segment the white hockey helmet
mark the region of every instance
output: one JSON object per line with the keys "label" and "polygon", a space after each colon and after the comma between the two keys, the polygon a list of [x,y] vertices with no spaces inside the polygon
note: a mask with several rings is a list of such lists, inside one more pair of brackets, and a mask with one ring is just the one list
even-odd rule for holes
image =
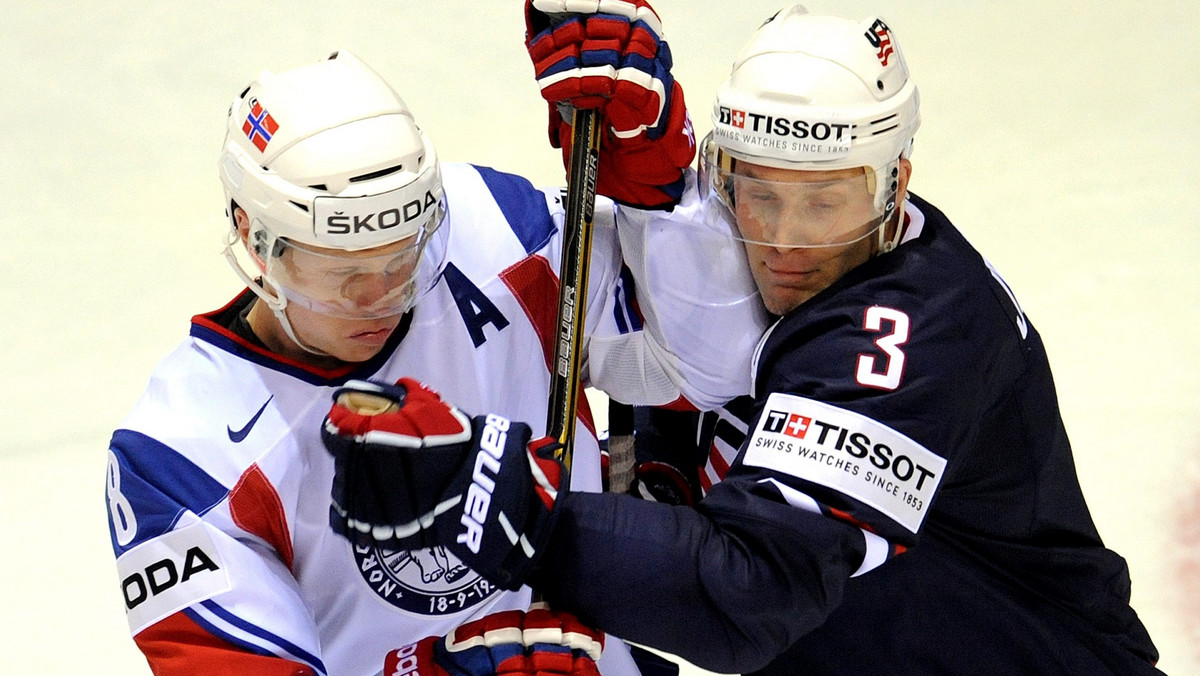
{"label": "white hockey helmet", "polygon": [[[894,214],[899,159],[911,154],[912,141],[919,124],[919,98],[899,45],[887,24],[875,16],[859,22],[837,17],[810,15],[802,5],[793,5],[774,14],[753,35],[735,59],[730,76],[718,89],[712,113],[713,130],[702,146],[701,159],[705,188],[713,190],[732,208],[729,179],[738,160],[766,167],[806,171],[823,171],[865,167],[880,225]],[[825,244],[796,242],[794,246],[836,246],[847,242],[832,241]]]}
{"label": "white hockey helmet", "polygon": [[[418,274],[418,263],[428,254],[432,241],[446,237],[444,196],[436,153],[404,102],[381,77],[350,52],[340,50],[321,61],[277,73],[264,71],[232,101],[219,169],[232,226],[225,253],[241,277],[273,309],[290,335],[292,330],[283,310],[290,301],[333,316],[368,318],[401,314],[437,278],[435,273]],[[251,222],[247,248],[261,268],[266,284],[253,281],[234,257],[229,245],[239,240],[234,208],[243,208]],[[365,273],[388,278],[386,292],[372,295],[368,303],[357,297]],[[340,252],[354,252],[355,272],[333,273]]]}

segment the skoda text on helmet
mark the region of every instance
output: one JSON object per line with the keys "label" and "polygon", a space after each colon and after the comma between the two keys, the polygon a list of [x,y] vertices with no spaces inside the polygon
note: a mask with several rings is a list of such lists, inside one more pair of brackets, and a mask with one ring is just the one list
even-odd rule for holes
{"label": "skoda text on helmet", "polygon": [[445,203],[436,153],[400,96],[378,75],[350,52],[340,51],[321,61],[278,73],[263,72],[232,102],[219,169],[231,220],[236,206],[244,209],[250,222],[247,248],[262,270],[262,284],[250,278],[230,249],[239,236],[235,219],[225,252],[237,272],[254,292],[269,305],[291,338],[298,342],[284,311],[290,302],[330,316],[367,319],[402,314],[432,285],[443,254]]}
{"label": "skoda text on helmet", "polygon": [[[895,216],[899,159],[908,157],[919,122],[919,97],[899,46],[886,23],[875,17],[858,22],[836,17],[810,15],[800,4],[778,12],[755,32],[735,60],[730,76],[718,89],[713,110],[713,130],[702,146],[701,157],[704,191],[712,190],[733,211],[740,191],[770,194],[778,207],[778,193],[794,204],[804,203],[804,213],[815,214],[811,222],[764,244],[783,247],[841,246],[878,232],[879,252],[892,249],[899,237],[899,227],[892,241],[884,241],[887,223]],[[739,170],[738,161],[769,168],[808,171],[829,171],[865,167],[866,178],[825,184],[781,183],[756,179]],[[842,208],[839,204],[859,191],[869,200],[867,209]],[[790,188],[804,186],[798,193]]]}

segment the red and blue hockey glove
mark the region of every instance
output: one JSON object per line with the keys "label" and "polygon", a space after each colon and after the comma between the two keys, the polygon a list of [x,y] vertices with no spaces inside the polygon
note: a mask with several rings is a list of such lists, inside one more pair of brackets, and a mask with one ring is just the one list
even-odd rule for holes
{"label": "red and blue hockey glove", "polygon": [[633,484],[629,492],[647,500],[675,505],[695,506],[697,492],[679,468],[665,462],[651,460],[640,463],[635,467]]}
{"label": "red and blue hockey glove", "polygon": [[603,649],[604,635],[590,629],[569,614],[552,612],[542,607],[536,606],[528,612],[514,611],[499,612],[460,626],[444,637],[428,637],[419,642],[391,652],[386,656],[383,673],[387,676],[599,676],[596,663]]}
{"label": "red and blue hockey glove", "polygon": [[684,169],[690,164],[695,152],[695,139],[681,88],[671,75],[672,59],[656,13],[644,0],[526,0],[526,43],[543,98],[550,104],[550,140],[553,147],[564,149],[564,163],[569,158],[570,121],[560,113],[560,106],[600,110],[611,130],[601,145],[597,192],[622,203],[641,208],[670,208],[682,195]]}
{"label": "red and blue hockey glove", "polygon": [[352,380],[334,393],[334,403],[323,424],[322,439],[334,458],[335,472],[331,496],[330,523],[333,530],[353,541],[409,551],[442,545],[494,585],[517,590],[532,568],[550,534],[555,519],[558,489],[569,484],[566,469],[554,454],[560,445],[548,436],[532,441],[530,426],[494,415],[470,418],[415,380],[404,378],[394,385]]}

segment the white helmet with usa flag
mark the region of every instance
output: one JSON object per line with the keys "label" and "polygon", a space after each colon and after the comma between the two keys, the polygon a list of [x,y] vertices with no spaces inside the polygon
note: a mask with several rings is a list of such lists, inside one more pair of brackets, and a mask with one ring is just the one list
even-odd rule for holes
{"label": "white helmet with usa flag", "polygon": [[730,76],[718,88],[712,115],[713,131],[703,145],[701,155],[707,186],[727,200],[725,180],[738,160],[761,166],[802,171],[826,171],[866,167],[877,209],[881,214],[894,215],[898,161],[910,155],[914,136],[920,123],[918,92],[893,32],[882,19],[871,17],[861,21],[810,14],[802,5],[793,5],[774,14],[752,36],[735,59]]}

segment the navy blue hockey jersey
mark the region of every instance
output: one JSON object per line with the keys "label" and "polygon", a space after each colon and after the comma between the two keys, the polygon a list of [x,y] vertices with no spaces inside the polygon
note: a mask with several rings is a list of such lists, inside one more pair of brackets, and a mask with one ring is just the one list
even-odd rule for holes
{"label": "navy blue hockey jersey", "polygon": [[551,602],[629,639],[665,649],[713,671],[761,671],[771,674],[1049,674],[1154,673],[1155,647],[1129,604],[1130,581],[1125,561],[1103,545],[1081,494],[1044,347],[1006,283],[940,212],[914,195],[907,207],[905,240],[895,251],[869,260],[777,322],[760,346],[754,397],[733,402],[703,426],[710,451],[702,482],[708,493],[695,510],[611,496],[569,495],[544,568],[556,572],[537,581]]}

